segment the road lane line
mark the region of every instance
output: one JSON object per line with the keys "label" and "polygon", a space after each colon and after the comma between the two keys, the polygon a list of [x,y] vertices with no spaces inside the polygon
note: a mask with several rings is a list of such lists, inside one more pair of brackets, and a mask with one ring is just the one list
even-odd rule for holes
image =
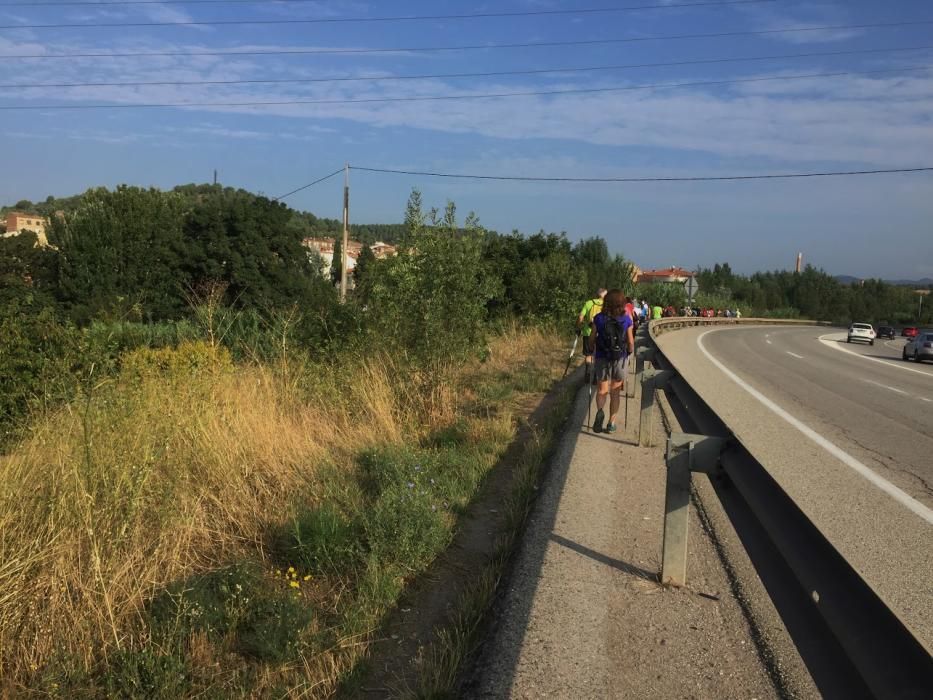
{"label": "road lane line", "polygon": [[933,510],[916,500],[899,488],[877,474],[868,467],[856,459],[793,416],[739,377],[713,356],[703,345],[703,338],[713,331],[706,331],[697,337],[697,345],[701,351],[715,366],[740,387],[777,415],[825,450],[900,503],[929,523],[933,525]]}
{"label": "road lane line", "polygon": [[928,402],[933,402],[933,399],[928,398],[924,397],[919,397],[921,401]]}
{"label": "road lane line", "polygon": [[772,341],[771,340],[766,338],[766,343],[770,345],[772,344]]}
{"label": "road lane line", "polygon": [[800,359],[804,359],[803,356],[790,351],[786,351],[786,353],[796,358]]}
{"label": "road lane line", "polygon": [[[860,354],[841,346],[839,342],[826,340],[824,339],[832,335],[841,335],[831,333],[822,335],[818,339],[821,343],[827,346],[865,360],[877,362],[886,366],[906,371],[908,371],[928,377],[933,377],[931,373],[903,366],[902,364]],[[891,358],[891,360],[896,360],[896,358]]]}
{"label": "road lane line", "polygon": [[908,392],[898,388],[875,381],[867,379],[863,380],[868,383],[879,387],[884,388],[902,395],[907,395]]}

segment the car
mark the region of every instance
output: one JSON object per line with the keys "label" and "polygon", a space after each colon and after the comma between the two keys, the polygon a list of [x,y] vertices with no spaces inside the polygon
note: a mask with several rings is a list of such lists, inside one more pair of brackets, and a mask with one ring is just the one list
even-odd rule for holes
{"label": "car", "polygon": [[918,328],[914,327],[904,327],[901,332],[902,337],[913,338],[918,335]]}
{"label": "car", "polygon": [[911,359],[917,362],[928,360],[933,360],[933,332],[926,331],[919,333],[904,346],[902,357],[905,361]]}
{"label": "car", "polygon": [[876,334],[874,329],[871,324],[863,323],[852,323],[849,328],[847,334],[847,343],[851,343],[855,340],[867,342],[873,346]]}
{"label": "car", "polygon": [[877,338],[886,338],[895,339],[895,329],[890,326],[879,326],[877,333]]}

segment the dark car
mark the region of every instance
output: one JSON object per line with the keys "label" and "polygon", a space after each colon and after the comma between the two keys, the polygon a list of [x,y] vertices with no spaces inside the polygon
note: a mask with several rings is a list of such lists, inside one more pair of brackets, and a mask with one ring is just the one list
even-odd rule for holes
{"label": "dark car", "polygon": [[879,326],[877,333],[877,338],[886,338],[895,339],[895,329],[890,326]]}
{"label": "dark car", "polygon": [[915,338],[918,334],[918,328],[914,327],[904,327],[901,333],[902,337],[911,338]]}

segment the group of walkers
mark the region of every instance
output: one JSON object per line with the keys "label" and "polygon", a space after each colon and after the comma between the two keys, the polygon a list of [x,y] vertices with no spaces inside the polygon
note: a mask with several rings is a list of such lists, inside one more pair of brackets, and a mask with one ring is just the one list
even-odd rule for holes
{"label": "group of walkers", "polygon": [[[618,289],[607,290],[601,287],[594,297],[586,301],[577,319],[577,334],[584,338],[585,380],[588,386],[597,385],[596,405],[597,411],[592,427],[593,432],[615,433],[617,429],[617,418],[621,402],[620,393],[623,389],[629,359],[634,352],[634,331],[638,323],[643,319],[647,306],[643,301],[644,309]],[[609,403],[608,422],[605,410],[608,397]]]}
{"label": "group of walkers", "polygon": [[[742,318],[739,310],[703,308],[686,306],[678,310],[671,306],[649,305],[647,300],[633,300],[618,289],[599,288],[594,296],[585,302],[577,318],[576,327],[577,336],[582,336],[586,385],[597,387],[596,402],[597,411],[592,426],[593,432],[615,433],[617,429],[616,420],[621,402],[620,394],[623,389],[629,360],[634,351],[634,334],[640,323],[667,317],[684,316]],[[609,402],[608,417],[606,413],[607,398]]]}

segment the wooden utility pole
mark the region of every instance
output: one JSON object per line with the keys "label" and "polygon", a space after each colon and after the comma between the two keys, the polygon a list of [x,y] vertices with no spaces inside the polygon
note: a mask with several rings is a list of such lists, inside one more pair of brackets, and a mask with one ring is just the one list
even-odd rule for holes
{"label": "wooden utility pole", "polygon": [[344,195],[343,218],[343,238],[340,287],[340,297],[342,303],[346,300],[347,282],[348,241],[349,233],[349,164],[345,164],[345,180]]}

